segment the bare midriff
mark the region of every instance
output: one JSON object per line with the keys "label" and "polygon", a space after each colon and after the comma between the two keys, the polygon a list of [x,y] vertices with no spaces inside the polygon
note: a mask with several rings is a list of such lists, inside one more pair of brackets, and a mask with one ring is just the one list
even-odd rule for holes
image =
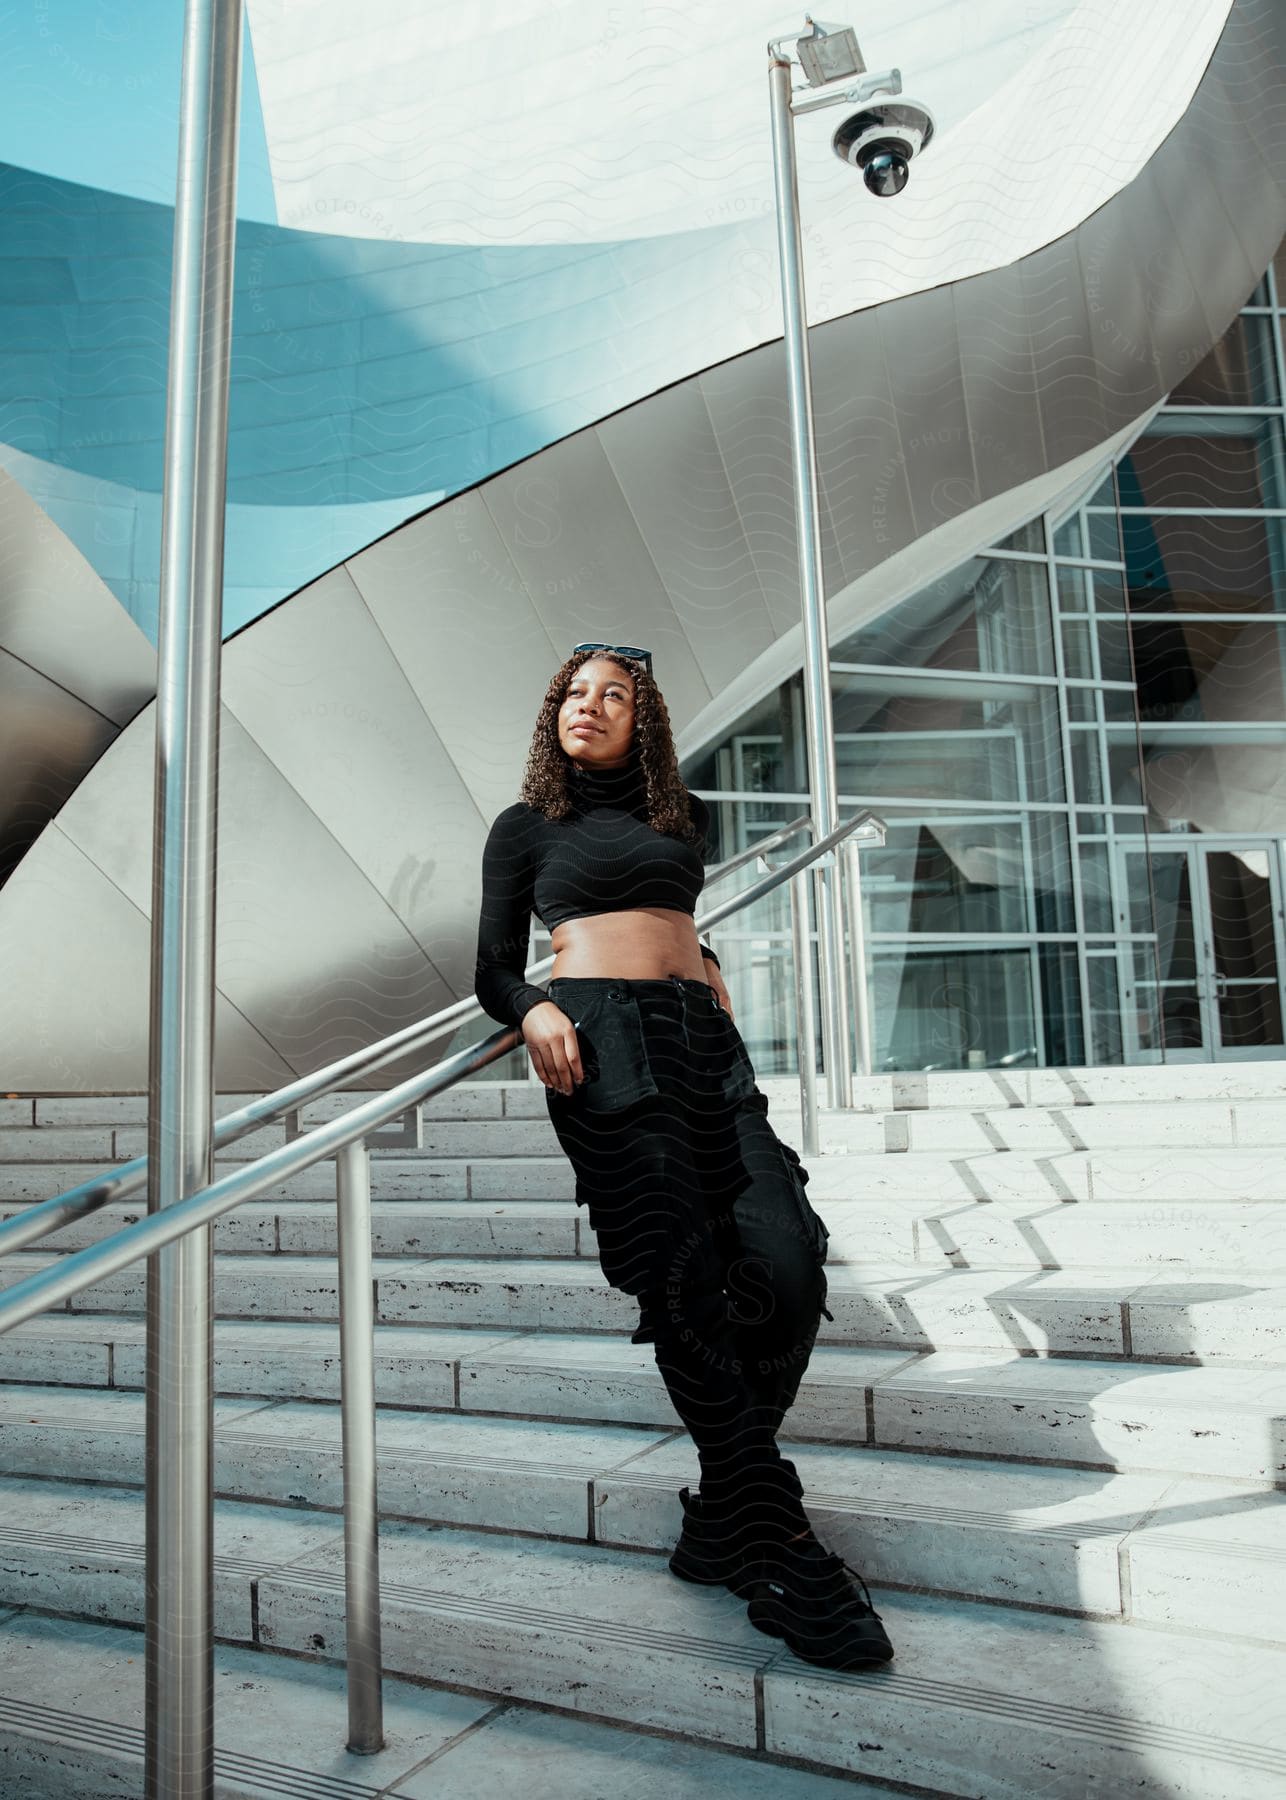
{"label": "bare midriff", "polygon": [[556,955],[550,978],[616,977],[625,980],[643,980],[676,976],[708,983],[709,964],[702,958],[693,917],[674,908],[646,907],[580,917],[557,925],[550,937]]}

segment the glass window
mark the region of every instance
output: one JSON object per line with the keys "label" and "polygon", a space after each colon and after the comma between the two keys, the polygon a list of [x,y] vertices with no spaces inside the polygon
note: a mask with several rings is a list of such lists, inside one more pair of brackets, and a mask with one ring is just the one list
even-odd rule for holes
{"label": "glass window", "polygon": [[1122,461],[1120,472],[1122,504],[1130,507],[1223,509],[1234,508],[1280,508],[1283,504],[1282,439],[1278,420],[1250,416],[1210,418],[1165,413],[1158,416]]}
{"label": "glass window", "polygon": [[1132,682],[1135,678],[1131,655],[1130,629],[1125,620],[1118,618],[1098,618],[1095,623],[1099,657],[1099,676],[1103,681]]}
{"label": "glass window", "polygon": [[1034,1066],[1041,1060],[1034,985],[1037,964],[1029,950],[943,947],[916,949],[880,945],[873,953],[872,1006],[876,1068],[912,1070]]}
{"label": "glass window", "polygon": [[1076,1066],[1085,1062],[1079,971],[1076,953],[1072,947],[1046,944],[1038,948],[1040,1010],[1045,1064],[1052,1066]]}
{"label": "glass window", "polygon": [[1054,549],[1057,556],[1072,558],[1084,558],[1088,553],[1087,544],[1082,517],[1078,510],[1056,528],[1054,535]]}
{"label": "glass window", "polygon": [[1084,930],[1089,933],[1110,934],[1116,929],[1114,895],[1108,846],[1104,844],[1082,844],[1077,851],[1081,883]]}
{"label": "glass window", "polygon": [[1122,557],[1117,515],[1115,511],[1110,513],[1098,512],[1088,512],[1086,516],[1090,557],[1096,560],[1117,563],[1121,561]]}
{"label": "glass window", "polygon": [[1115,573],[1101,569],[1094,569],[1091,576],[1095,610],[1102,612],[1123,612],[1126,606],[1125,587],[1122,578]]}
{"label": "glass window", "polygon": [[1075,723],[1092,723],[1097,721],[1096,689],[1068,686],[1066,700],[1069,719]]}
{"label": "glass window", "polygon": [[840,788],[845,793],[894,797],[988,801],[1060,801],[1064,798],[1057,690],[1011,682],[980,683],[908,676],[891,685],[877,674],[847,677],[855,686],[835,697],[834,708]]}
{"label": "glass window", "polygon": [[935,818],[891,824],[886,845],[864,855],[864,877],[871,908],[871,930],[881,933],[1015,933],[1031,930],[1032,861],[1020,823]]}
{"label": "glass window", "polygon": [[1059,566],[1057,572],[1059,607],[1063,613],[1084,613],[1090,608],[1092,592],[1092,573],[1087,569]]}
{"label": "glass window", "polygon": [[1249,612],[1286,610],[1286,545],[1280,520],[1263,517],[1222,517],[1210,514],[1203,516],[1126,515],[1123,523],[1131,611],[1234,611]]}
{"label": "glass window", "polygon": [[1089,622],[1084,618],[1071,617],[1063,619],[1061,627],[1064,657],[1065,675],[1071,679],[1096,679],[1096,674],[1093,664],[1092,645]]}
{"label": "glass window", "polygon": [[1277,404],[1275,369],[1268,318],[1253,316],[1239,316],[1209,354],[1176,384],[1169,397],[1169,404],[1189,406],[1263,406]]}
{"label": "glass window", "polygon": [[832,661],[918,669],[969,670],[1008,673],[1053,673],[1048,588],[1045,565],[975,558],[894,607],[832,650]]}
{"label": "glass window", "polygon": [[1104,798],[1099,734],[1096,730],[1074,729],[1071,735],[1071,753],[1073,788],[1077,802],[1091,805],[1102,802]]}
{"label": "glass window", "polygon": [[1038,517],[1020,527],[1007,537],[999,541],[994,547],[999,550],[1043,554],[1045,550],[1043,517]]}
{"label": "glass window", "polygon": [[863,869],[872,931],[881,934],[979,934],[1074,930],[1074,915],[1066,820],[1061,814],[1035,814],[1017,818],[922,817],[890,819],[886,846],[863,854]]}
{"label": "glass window", "polygon": [[1111,803],[1116,806],[1132,806],[1144,803],[1143,774],[1136,734],[1132,731],[1108,739],[1107,748],[1109,791]]}
{"label": "glass window", "polygon": [[1113,688],[1100,689],[1100,694],[1104,720],[1109,723],[1120,723],[1133,722],[1136,717],[1136,698],[1133,689]]}
{"label": "glass window", "polygon": [[1227,723],[1286,720],[1286,694],[1283,690],[1282,658],[1284,626],[1230,620],[1139,620],[1132,623],[1140,719],[1145,721],[1192,720]]}
{"label": "glass window", "polygon": [[1115,957],[1090,956],[1087,967],[1091,1013],[1090,1026],[1091,1059],[1094,1064],[1121,1064],[1124,1058],[1118,975]]}
{"label": "glass window", "polygon": [[1031,872],[1029,878],[1033,886],[1034,924],[1037,932],[1070,933],[1076,929],[1068,821],[1065,813],[1031,813],[1023,823]]}

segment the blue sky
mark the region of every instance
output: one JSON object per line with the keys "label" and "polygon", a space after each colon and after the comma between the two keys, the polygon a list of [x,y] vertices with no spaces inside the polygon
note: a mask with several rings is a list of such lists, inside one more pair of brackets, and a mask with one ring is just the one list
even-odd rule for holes
{"label": "blue sky", "polygon": [[[184,7],[181,0],[11,0],[0,11],[0,161],[173,206],[174,201],[179,87]],[[242,92],[238,212],[242,218],[276,222],[260,102],[247,26],[243,35]]]}

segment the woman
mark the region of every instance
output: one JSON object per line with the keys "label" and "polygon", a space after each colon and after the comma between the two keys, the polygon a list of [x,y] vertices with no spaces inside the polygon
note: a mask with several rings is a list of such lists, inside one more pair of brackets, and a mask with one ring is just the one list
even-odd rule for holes
{"label": "woman", "polygon": [[[640,1303],[638,1342],[650,1342],[673,1405],[696,1445],[702,1474],[698,1496],[681,1491],[685,1523],[669,1567],[684,1579],[726,1586],[748,1599],[750,1620],[813,1662],[846,1669],[889,1660],[893,1650],[863,1585],[814,1536],[803,1508],[801,1481],[774,1441],[803,1376],[825,1304],[825,1230],[803,1194],[807,1175],[771,1128],[713,951],[698,941],[693,916],[703,882],[708,810],[679,779],[667,708],[651,674],[650,653],[631,647],[580,644],[553,677],[539,712],[519,801],[496,817],[485,848],[475,991],[489,1016],[520,1029],[558,1137],[575,1170],[577,1204],[587,1205],[605,1277]],[[556,961],[547,992],[524,980],[533,909],[551,932]]]}

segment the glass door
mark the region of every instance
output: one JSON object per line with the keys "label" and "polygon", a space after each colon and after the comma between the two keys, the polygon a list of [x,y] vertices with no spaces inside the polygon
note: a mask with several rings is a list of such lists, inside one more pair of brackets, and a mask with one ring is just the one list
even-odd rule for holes
{"label": "glass door", "polygon": [[1203,870],[1202,894],[1205,904],[1215,1056],[1232,1060],[1283,1055],[1282,912],[1279,865],[1274,848],[1248,844],[1197,848]]}
{"label": "glass door", "polygon": [[1195,837],[1168,842],[1153,837],[1147,845],[1122,845],[1122,925],[1136,940],[1122,949],[1121,987],[1124,1049],[1127,1061],[1208,1061],[1281,1057],[1286,1051],[1283,1035],[1283,923],[1280,869],[1275,841],[1257,840],[1207,842]]}

